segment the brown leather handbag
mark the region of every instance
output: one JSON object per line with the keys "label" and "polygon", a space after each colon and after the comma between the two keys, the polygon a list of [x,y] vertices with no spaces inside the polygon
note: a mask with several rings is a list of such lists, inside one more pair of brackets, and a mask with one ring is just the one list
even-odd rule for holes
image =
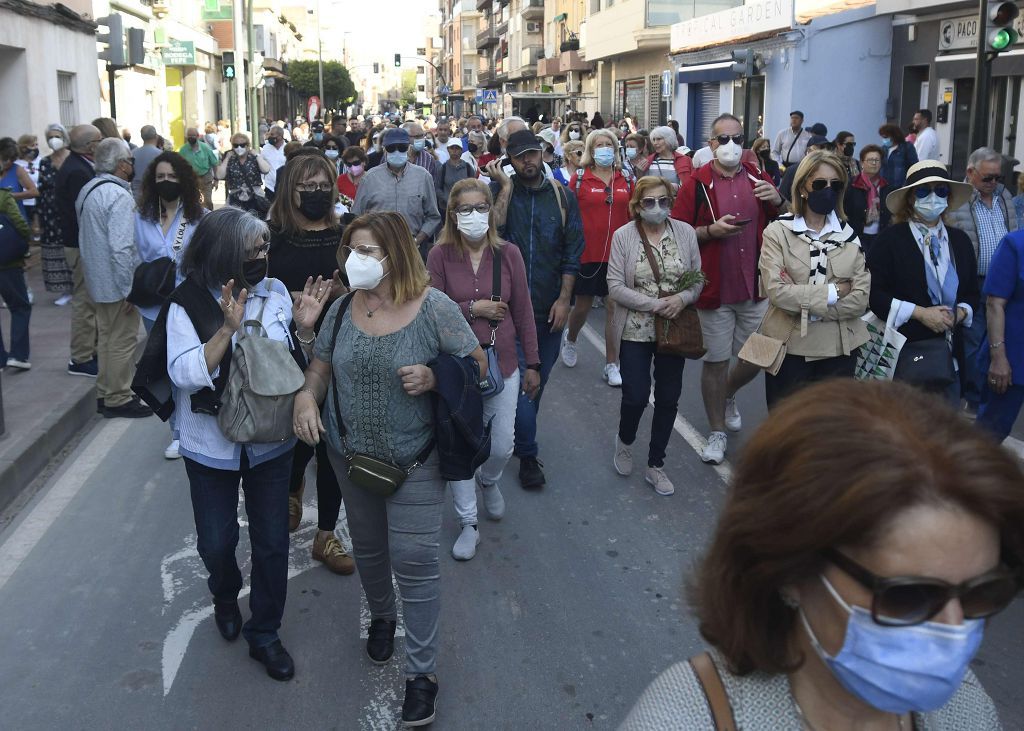
{"label": "brown leather handbag", "polygon": [[[691,305],[684,308],[674,320],[655,314],[656,348],[657,353],[681,356],[690,359],[700,359],[708,352],[704,346],[701,326],[696,308]],[[653,250],[641,225],[636,223],[652,273],[659,284],[659,297],[679,294],[661,289],[662,276]]]}
{"label": "brown leather handbag", "polygon": [[688,659],[690,664],[704,692],[715,726],[715,731],[737,731],[732,707],[720,675],[709,653],[705,652]]}

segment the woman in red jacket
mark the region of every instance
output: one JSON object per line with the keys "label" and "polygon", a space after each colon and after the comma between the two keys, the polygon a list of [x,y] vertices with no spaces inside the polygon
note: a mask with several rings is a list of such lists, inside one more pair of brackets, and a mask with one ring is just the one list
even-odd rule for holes
{"label": "woman in red jacket", "polygon": [[679,186],[683,184],[693,171],[692,159],[687,155],[688,149],[683,146],[677,146],[678,138],[674,130],[667,126],[660,126],[653,129],[650,133],[650,139],[654,152],[648,159],[648,165],[644,174],[663,178],[673,185],[673,193],[677,192]]}

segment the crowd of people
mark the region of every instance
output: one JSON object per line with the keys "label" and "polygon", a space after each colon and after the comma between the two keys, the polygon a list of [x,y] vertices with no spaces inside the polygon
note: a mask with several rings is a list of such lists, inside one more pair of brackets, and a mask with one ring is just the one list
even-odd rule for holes
{"label": "crowd of people", "polygon": [[[177,151],[152,125],[141,127],[139,147],[111,120],[44,130],[51,154],[41,159],[35,136],[0,140],[0,211],[22,240],[38,239],[46,289],[71,308],[68,374],[96,378],[98,412],[108,418],[162,417],[170,424],[167,459],[183,458],[218,631],[228,641],[244,635],[254,658],[278,681],[293,678],[296,665],[278,637],[287,593],[288,534],[301,525],[308,464],[315,460],[317,527],[311,557],[341,576],[358,571],[371,613],[366,652],[375,664],[392,659],[400,599],[404,603],[406,676],[403,722],[423,726],[435,718],[440,606],[439,548],[446,486],[461,528],[450,554],[471,561],[481,541],[477,496],[491,521],[506,514],[501,478],[514,455],[522,489],[539,490],[547,483],[537,434],[541,400],[558,360],[571,370],[582,355],[576,343],[593,307],[604,307],[604,383],[620,390],[620,416],[608,460],[619,475],[630,476],[643,411],[654,402],[644,480],[662,497],[676,492],[665,465],[687,359],[702,359],[700,389],[710,431],[699,457],[711,465],[725,461],[729,433],[743,429],[736,393],[763,373],[770,418],[742,455],[723,517],[693,589],[702,632],[714,649],[705,664],[672,668],[652,686],[627,720],[627,728],[664,728],[682,716],[705,728],[712,713],[699,690],[718,671],[741,726],[823,728],[844,712],[866,723],[923,724],[917,715],[934,711],[991,728],[991,703],[965,669],[981,638],[980,620],[1004,608],[1020,589],[1024,540],[1018,466],[995,446],[1010,433],[1024,402],[1024,200],[1004,184],[999,153],[984,147],[970,154],[965,181],[953,180],[940,161],[929,111],[919,111],[911,143],[898,125],[887,124],[858,152],[854,134],[811,125],[798,110],[775,139],[746,139],[740,119],[722,113],[696,151],[686,146],[675,124],[646,129],[578,114],[530,123],[523,119],[347,117],[261,125],[256,140],[224,123],[188,128]],[[235,367],[268,381],[294,379],[285,437],[238,439],[242,425],[224,419]],[[26,255],[0,262],[0,294],[11,313],[11,350],[0,349],[0,366],[28,371],[31,303],[24,274]],[[243,583],[236,558],[238,482],[245,493],[252,553],[251,617],[244,621],[237,599]],[[875,322],[887,345],[899,336],[899,356],[881,376],[859,372]],[[291,357],[281,374],[260,373],[244,340],[261,337]],[[919,657],[851,659],[856,633],[862,642],[905,654],[926,643]],[[905,515],[921,547],[879,515],[883,499],[891,515]],[[353,553],[335,535],[343,500]],[[929,549],[959,534],[975,551]],[[249,427],[282,416],[250,405]],[[945,663],[941,678],[918,679],[936,657]],[[164,378],[171,395],[159,401],[147,386]],[[141,330],[148,334],[143,365],[134,363]],[[888,687],[872,685],[867,669],[884,672]],[[223,181],[225,204],[214,211],[213,194]],[[946,638],[927,645],[925,631]]]}

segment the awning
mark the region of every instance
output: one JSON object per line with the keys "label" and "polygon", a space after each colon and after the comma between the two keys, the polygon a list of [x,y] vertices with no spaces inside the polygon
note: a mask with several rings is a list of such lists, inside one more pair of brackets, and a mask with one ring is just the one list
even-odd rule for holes
{"label": "awning", "polygon": [[564,93],[550,92],[510,92],[508,95],[513,99],[568,99],[569,95]]}
{"label": "awning", "polygon": [[681,67],[678,73],[677,80],[681,84],[700,83],[733,80],[737,77],[731,69],[732,61],[720,62]]}

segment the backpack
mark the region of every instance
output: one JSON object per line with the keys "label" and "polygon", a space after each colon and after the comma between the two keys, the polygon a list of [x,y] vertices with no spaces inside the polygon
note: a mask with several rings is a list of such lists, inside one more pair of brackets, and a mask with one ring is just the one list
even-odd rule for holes
{"label": "backpack", "polygon": [[[231,366],[217,419],[220,428],[227,439],[237,443],[264,443],[284,441],[294,436],[292,422],[294,396],[304,383],[304,375],[294,359],[286,343],[269,339],[262,323],[262,316],[266,301],[265,297],[256,318],[244,322],[232,352]],[[264,335],[252,335],[247,332],[248,327],[262,331]]]}

